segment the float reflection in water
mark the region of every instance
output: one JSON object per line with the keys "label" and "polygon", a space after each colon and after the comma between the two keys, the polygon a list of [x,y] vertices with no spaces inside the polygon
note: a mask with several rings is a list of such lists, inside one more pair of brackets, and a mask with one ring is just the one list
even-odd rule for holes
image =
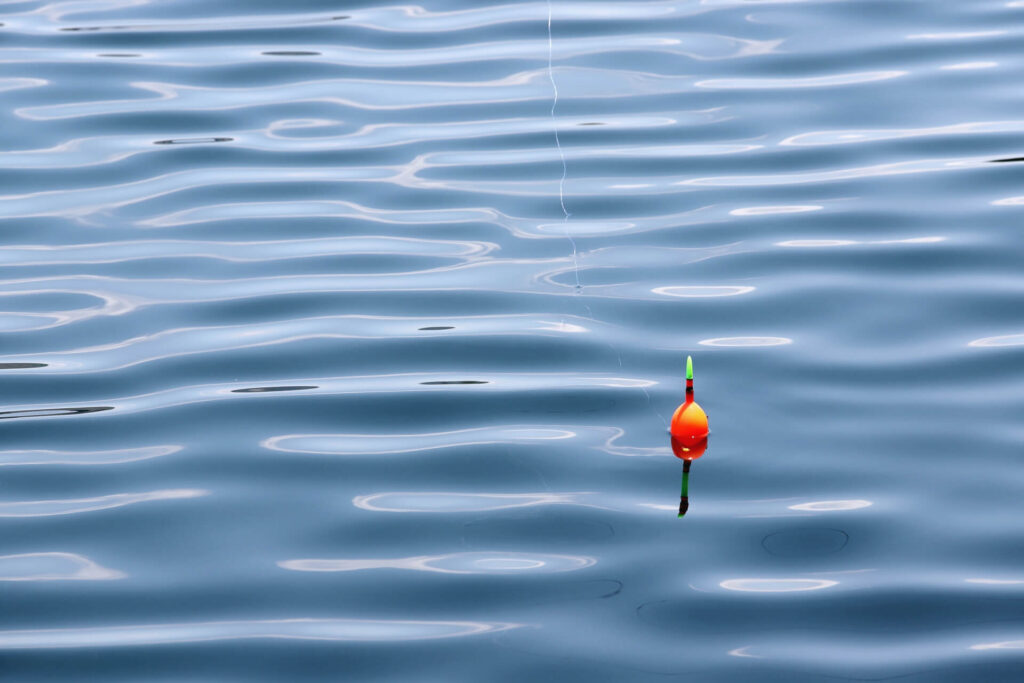
{"label": "float reflection in water", "polygon": [[686,391],[684,403],[679,406],[673,415],[670,428],[670,443],[674,455],[684,461],[678,517],[683,517],[689,508],[688,491],[688,479],[692,461],[702,456],[706,451],[709,432],[708,420],[704,410],[694,401],[693,374],[692,358],[688,356],[686,370]]}

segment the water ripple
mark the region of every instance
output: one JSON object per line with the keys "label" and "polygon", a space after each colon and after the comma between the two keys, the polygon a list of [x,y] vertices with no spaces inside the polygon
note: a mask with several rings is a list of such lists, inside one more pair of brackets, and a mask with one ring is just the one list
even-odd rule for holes
{"label": "water ripple", "polygon": [[176,445],[163,445],[137,448],[83,451],[23,450],[0,450],[0,466],[31,465],[101,465],[127,463],[165,456],[181,451],[184,446]]}
{"label": "water ripple", "polygon": [[292,619],[155,624],[39,630],[20,630],[0,631],[0,650],[131,647],[231,640],[271,639],[374,642],[430,640],[483,634],[514,628],[519,625],[487,622],[296,618]]}
{"label": "water ripple", "polygon": [[0,517],[33,517],[75,514],[117,508],[142,502],[190,498],[206,495],[208,491],[196,489],[178,489],[174,490],[162,490],[140,493],[123,493],[92,498],[11,502],[0,502]]}
{"label": "water ripple", "polygon": [[445,555],[387,559],[301,559],[282,561],[277,564],[286,569],[308,572],[344,572],[361,570],[396,569],[452,574],[519,575],[530,573],[555,573],[579,570],[591,566],[596,562],[595,558],[545,554],[486,552],[471,552]]}
{"label": "water ripple", "polygon": [[82,556],[73,553],[57,552],[44,552],[13,555],[0,556],[0,581],[48,581],[63,580],[88,581],[121,579],[126,576],[121,572],[105,568]]}
{"label": "water ripple", "polygon": [[435,513],[476,512],[551,505],[588,505],[582,501],[588,493],[559,493],[495,494],[445,492],[390,492],[359,496],[353,499],[353,505],[360,509],[374,511],[416,513],[431,512]]}

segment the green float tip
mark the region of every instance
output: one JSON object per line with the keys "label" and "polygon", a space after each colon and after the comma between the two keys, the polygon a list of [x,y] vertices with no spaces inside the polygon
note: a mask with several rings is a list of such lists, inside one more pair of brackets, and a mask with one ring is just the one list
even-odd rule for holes
{"label": "green float tip", "polygon": [[688,356],[687,358],[686,371],[686,379],[691,380],[693,379],[693,370],[692,357]]}

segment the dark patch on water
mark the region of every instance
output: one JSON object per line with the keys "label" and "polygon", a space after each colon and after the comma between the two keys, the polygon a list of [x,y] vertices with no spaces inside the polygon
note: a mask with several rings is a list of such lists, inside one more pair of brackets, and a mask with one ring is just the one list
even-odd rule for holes
{"label": "dark patch on water", "polygon": [[762,545],[769,554],[781,557],[808,557],[833,554],[843,549],[849,541],[849,537],[846,532],[838,529],[824,528],[804,528],[779,532],[767,535],[762,540]]}
{"label": "dark patch on water", "polygon": [[141,54],[127,53],[103,53],[97,55],[98,57],[111,58],[132,58],[141,57]]}
{"label": "dark patch on water", "polygon": [[174,139],[156,141],[152,144],[165,145],[199,144],[208,143],[216,143],[232,141],[235,139],[234,138],[226,137],[213,137],[209,138]]}
{"label": "dark patch on water", "polygon": [[1016,157],[1012,158],[1006,158],[991,160],[991,163],[1005,163],[1020,162],[1024,162],[1024,157]]}
{"label": "dark patch on water", "polygon": [[5,411],[0,411],[0,419],[9,419],[37,417],[76,415],[111,410],[113,410],[113,406],[97,406],[95,407],[76,407],[45,409],[36,409]]}
{"label": "dark patch on water", "polygon": [[666,605],[669,604],[669,600],[657,600],[638,605],[635,609],[636,615],[642,619],[645,615],[645,611],[649,611],[656,606]]}
{"label": "dark patch on water", "polygon": [[488,384],[488,381],[474,380],[446,380],[442,381],[428,381],[419,383],[422,385],[471,385]]}
{"label": "dark patch on water", "polygon": [[430,326],[426,327],[418,328],[420,332],[421,331],[437,331],[455,329],[453,326]]}
{"label": "dark patch on water", "polygon": [[70,32],[91,32],[109,30],[127,30],[133,28],[129,26],[93,26],[89,27],[68,27],[60,28],[59,31]]}
{"label": "dark patch on water", "polygon": [[333,16],[329,19],[333,20],[342,20],[349,19],[352,17],[349,15],[336,15],[338,16]]}
{"label": "dark patch on water", "polygon": [[278,386],[256,387],[245,388],[232,390],[232,393],[259,393],[274,392],[295,391],[316,389],[320,387],[311,385],[307,386],[297,385],[299,386]]}
{"label": "dark patch on water", "polygon": [[598,596],[599,599],[605,599],[613,597],[621,593],[624,585],[621,581],[612,579],[608,579],[606,580],[600,580],[603,582],[608,582],[616,585],[615,589],[608,593]]}
{"label": "dark patch on water", "polygon": [[323,53],[312,51],[265,51],[260,54],[268,56],[317,56]]}
{"label": "dark patch on water", "polygon": [[584,122],[577,124],[580,126],[601,126],[606,125],[605,123],[601,122]]}
{"label": "dark patch on water", "polygon": [[11,369],[23,369],[47,367],[48,364],[44,363],[22,362],[14,362],[12,363],[0,363],[0,370]]}

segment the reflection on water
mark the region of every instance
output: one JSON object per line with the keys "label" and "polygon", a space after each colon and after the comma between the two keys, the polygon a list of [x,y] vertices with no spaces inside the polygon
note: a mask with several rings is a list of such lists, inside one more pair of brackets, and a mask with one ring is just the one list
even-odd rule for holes
{"label": "reflection on water", "polygon": [[1012,650],[1024,650],[1024,639],[1020,640],[996,642],[990,643],[976,644],[971,646],[970,649],[975,650],[1003,650],[1007,649]]}
{"label": "reflection on water", "polygon": [[481,380],[436,380],[430,381],[420,382],[421,385],[474,385],[487,384],[490,382]]}
{"label": "reflection on water", "polygon": [[154,141],[154,144],[163,145],[182,145],[207,143],[228,142],[233,141],[233,138],[225,137],[214,137],[212,138],[173,139]]}
{"label": "reflection on water", "polygon": [[482,574],[513,575],[536,572],[545,573],[573,571],[591,566],[596,563],[596,558],[547,554],[482,552],[467,552],[444,555],[412,557],[392,559],[301,559],[278,562],[281,567],[297,571],[320,572],[338,572],[381,569],[398,569],[453,574]]}
{"label": "reflection on water", "polygon": [[82,556],[71,553],[59,552],[46,552],[0,556],[0,581],[8,581],[107,580],[124,578],[124,573],[105,568]]}
{"label": "reflection on water", "polygon": [[790,205],[788,206],[771,206],[749,207],[734,209],[730,211],[730,215],[743,216],[750,216],[779,214],[802,213],[821,210],[825,207],[818,205]]}
{"label": "reflection on water", "polygon": [[175,489],[173,490],[160,490],[142,493],[127,493],[79,499],[40,500],[14,502],[0,502],[0,517],[34,517],[75,514],[121,507],[143,502],[189,498],[207,495],[207,491],[196,489]]}
{"label": "reflection on water", "polygon": [[853,510],[868,507],[874,504],[870,500],[844,500],[818,501],[795,504],[788,506],[789,509],[803,511],[836,511]]}
{"label": "reflection on water", "polygon": [[701,345],[710,346],[733,347],[750,347],[773,346],[787,345],[793,343],[792,339],[781,337],[726,337],[722,338],[707,339],[699,342]]}
{"label": "reflection on water", "polygon": [[45,649],[130,647],[230,640],[271,639],[372,642],[428,640],[477,635],[515,628],[516,624],[463,621],[429,621],[296,618],[292,619],[156,624],[106,627],[0,631],[0,649]]}
{"label": "reflection on water", "polygon": [[254,387],[230,390],[234,393],[260,393],[275,392],[296,391],[317,389],[319,387],[313,385],[303,386],[276,386]]}
{"label": "reflection on water", "polygon": [[666,296],[686,298],[727,297],[740,295],[752,292],[755,288],[751,286],[702,286],[676,286],[660,287],[652,289],[654,293]]}
{"label": "reflection on water", "polygon": [[769,593],[783,593],[819,590],[838,585],[839,581],[822,579],[780,578],[742,578],[722,581],[719,585],[728,590],[746,592]]}
{"label": "reflection on water", "polygon": [[0,411],[0,419],[10,419],[40,417],[46,417],[84,414],[105,411],[114,409],[114,406],[99,406],[95,407],[83,407],[49,408]]}
{"label": "reflection on water", "polygon": [[968,346],[983,347],[1003,347],[1024,346],[1024,334],[1013,334],[977,339],[969,342]]}
{"label": "reflection on water", "polygon": [[25,450],[0,450],[0,466],[65,465],[102,465],[132,462],[165,456],[181,451],[184,446],[178,445],[155,446],[123,449],[111,449],[87,451]]}
{"label": "reflection on water", "polygon": [[508,425],[437,433],[368,435],[362,434],[297,434],[278,436],[265,440],[261,445],[272,450],[294,453],[342,455],[358,455],[415,453],[445,448],[468,447],[492,444],[529,443],[542,441],[572,439],[578,435],[572,430]]}
{"label": "reflection on water", "polygon": [[585,506],[589,504],[582,500],[589,493],[551,493],[511,494],[492,494],[444,492],[400,493],[395,492],[358,496],[351,502],[358,508],[375,511],[416,513],[431,512],[444,513],[467,512],[471,511],[478,512],[551,505],[564,505]]}

